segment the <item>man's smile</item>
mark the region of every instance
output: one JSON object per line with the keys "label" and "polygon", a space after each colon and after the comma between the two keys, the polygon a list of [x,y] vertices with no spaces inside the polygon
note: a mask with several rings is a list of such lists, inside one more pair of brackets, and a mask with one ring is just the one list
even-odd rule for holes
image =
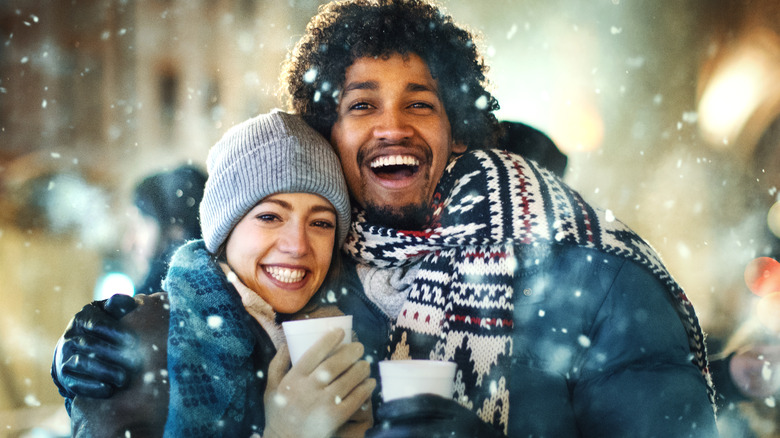
{"label": "man's smile", "polygon": [[412,177],[420,170],[420,162],[416,157],[409,155],[400,155],[379,156],[373,159],[368,165],[377,178],[385,180],[391,180],[396,181]]}

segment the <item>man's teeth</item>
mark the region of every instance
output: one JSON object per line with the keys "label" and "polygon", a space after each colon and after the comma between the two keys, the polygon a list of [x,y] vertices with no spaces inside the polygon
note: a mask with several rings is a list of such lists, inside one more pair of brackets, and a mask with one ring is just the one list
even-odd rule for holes
{"label": "man's teeth", "polygon": [[374,160],[370,163],[370,168],[375,168],[387,166],[396,166],[400,165],[413,166],[419,166],[419,161],[415,157],[406,155],[394,155],[392,156],[385,156],[379,157]]}
{"label": "man's teeth", "polygon": [[294,269],[275,267],[270,266],[266,267],[266,271],[275,279],[281,282],[288,283],[293,283],[301,281],[305,275],[305,270],[301,269]]}

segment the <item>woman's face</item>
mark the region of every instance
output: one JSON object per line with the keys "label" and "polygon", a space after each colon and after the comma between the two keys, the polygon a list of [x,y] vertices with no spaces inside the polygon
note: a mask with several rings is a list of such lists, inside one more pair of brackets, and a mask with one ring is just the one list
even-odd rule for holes
{"label": "woman's face", "polygon": [[280,313],[293,313],[303,308],[322,284],[330,267],[335,241],[336,223],[336,211],[328,201],[319,195],[304,193],[278,193],[265,198],[246,214],[233,229],[226,243],[226,257],[229,265],[243,283]]}

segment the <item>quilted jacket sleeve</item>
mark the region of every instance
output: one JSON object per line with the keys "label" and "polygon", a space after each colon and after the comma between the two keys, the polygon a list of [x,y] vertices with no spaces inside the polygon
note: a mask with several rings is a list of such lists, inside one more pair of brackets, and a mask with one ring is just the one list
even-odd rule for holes
{"label": "quilted jacket sleeve", "polygon": [[587,336],[589,345],[582,355],[577,379],[572,382],[572,404],[578,427],[585,437],[617,437],[622,436],[645,437],[710,437],[718,435],[713,410],[709,400],[705,381],[699,370],[692,362],[685,329],[672,303],[670,295],[656,278],[643,268],[629,261],[623,261],[612,279],[607,278],[605,299],[598,308]]}

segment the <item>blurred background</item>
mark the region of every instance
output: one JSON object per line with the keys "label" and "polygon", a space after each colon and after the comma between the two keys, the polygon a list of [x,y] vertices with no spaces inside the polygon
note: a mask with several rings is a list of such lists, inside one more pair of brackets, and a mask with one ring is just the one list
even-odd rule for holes
{"label": "blurred background", "polygon": [[[204,168],[207,151],[228,127],[256,114],[282,105],[277,92],[280,64],[321,2],[310,0],[0,0],[0,436],[60,436],[68,433],[67,418],[49,374],[53,347],[72,315],[101,293],[100,286],[111,272],[122,267],[123,240],[133,217],[133,189],[143,177],[185,165]],[[489,1],[445,0],[441,3],[454,18],[482,35],[482,48],[500,105],[499,119],[526,123],[548,134],[568,158],[564,179],[594,205],[608,209],[654,245],[697,309],[703,327],[713,341],[726,341],[741,325],[757,319],[777,333],[780,316],[780,287],[768,287],[780,254],[780,3],[775,0],[592,0],[493,0]],[[754,412],[759,436],[778,436],[777,408],[771,396]],[[127,281],[108,290],[132,292],[133,285]]]}

